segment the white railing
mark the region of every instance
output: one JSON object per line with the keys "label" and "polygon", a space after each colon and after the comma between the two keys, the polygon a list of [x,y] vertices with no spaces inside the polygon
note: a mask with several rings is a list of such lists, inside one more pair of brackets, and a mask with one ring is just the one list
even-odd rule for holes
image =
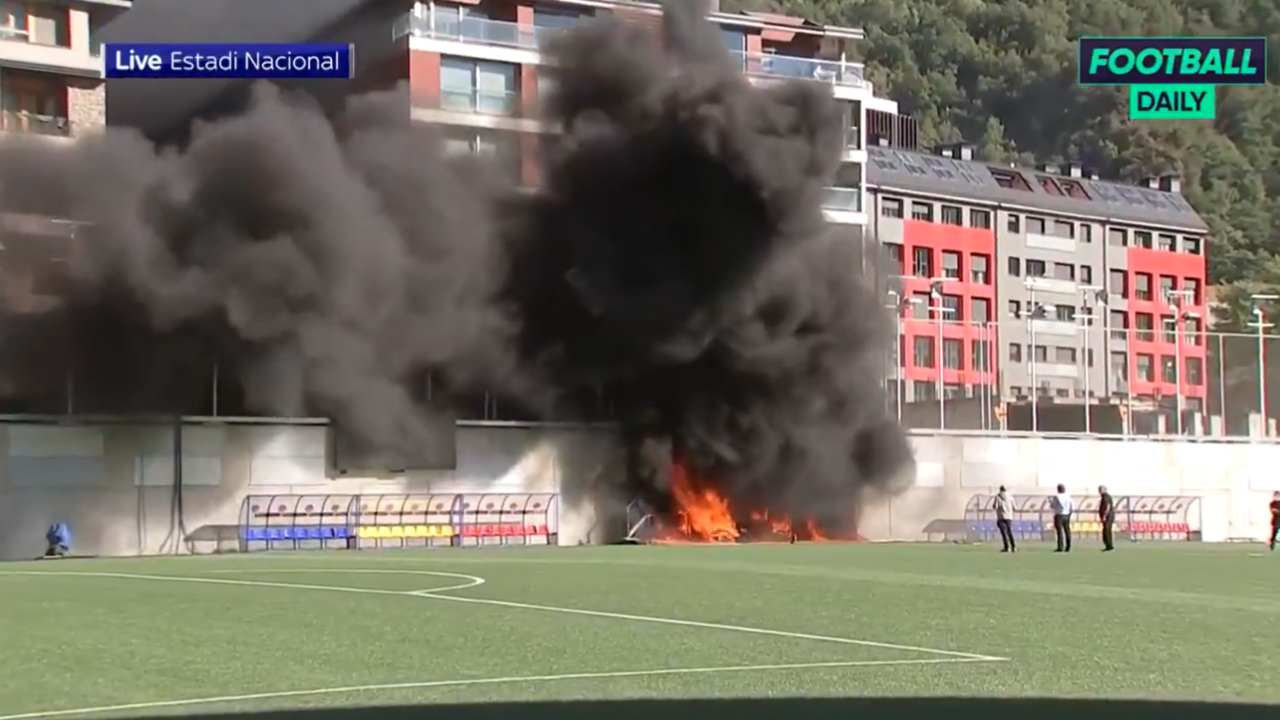
{"label": "white railing", "polygon": [[64,117],[37,114],[24,111],[14,111],[2,110],[0,114],[0,129],[13,132],[21,132],[40,135],[67,136],[71,134],[71,122]]}
{"label": "white railing", "polygon": [[445,87],[441,89],[440,104],[441,109],[464,112],[506,116],[516,115],[519,109],[519,93],[512,91],[482,91],[475,88],[453,88]]}
{"label": "white railing", "polygon": [[[509,22],[470,17],[460,18],[448,15],[437,15],[433,18],[414,15],[405,15],[393,25],[393,38],[410,36],[512,47],[537,51],[547,41],[564,30],[556,28],[540,28]],[[854,87],[866,87],[863,64],[766,53],[730,52],[744,73],[751,76],[785,79],[803,79]]]}

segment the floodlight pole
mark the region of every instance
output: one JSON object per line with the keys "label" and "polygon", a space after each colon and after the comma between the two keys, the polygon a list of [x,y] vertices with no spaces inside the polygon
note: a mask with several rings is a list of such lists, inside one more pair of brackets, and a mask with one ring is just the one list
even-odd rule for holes
{"label": "floodlight pole", "polygon": [[1265,320],[1264,314],[1260,304],[1263,301],[1272,301],[1280,298],[1280,296],[1272,294],[1254,294],[1250,296],[1253,301],[1252,313],[1256,316],[1256,323],[1252,323],[1257,327],[1259,375],[1259,409],[1261,424],[1260,433],[1263,438],[1267,437],[1268,425],[1266,400],[1265,375],[1264,328],[1270,326]]}

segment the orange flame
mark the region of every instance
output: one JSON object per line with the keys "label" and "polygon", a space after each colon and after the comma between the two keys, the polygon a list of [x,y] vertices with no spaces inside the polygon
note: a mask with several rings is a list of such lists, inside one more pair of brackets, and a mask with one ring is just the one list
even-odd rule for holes
{"label": "orange flame", "polygon": [[681,530],[686,538],[714,542],[732,542],[739,538],[740,533],[731,513],[728,500],[709,488],[699,488],[690,474],[681,463],[673,465],[672,488],[681,521]]}
{"label": "orange flame", "polygon": [[808,536],[808,540],[812,542],[828,542],[829,538],[822,533],[817,526],[816,522],[813,518],[809,518],[806,522],[806,529]]}

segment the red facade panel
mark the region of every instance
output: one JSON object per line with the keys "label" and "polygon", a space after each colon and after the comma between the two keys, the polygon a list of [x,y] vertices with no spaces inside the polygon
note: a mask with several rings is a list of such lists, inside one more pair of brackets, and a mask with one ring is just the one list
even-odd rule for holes
{"label": "red facade panel", "polygon": [[[992,230],[957,226],[908,219],[903,221],[904,253],[902,291],[907,298],[930,291],[930,278],[913,276],[913,260],[918,249],[927,250],[931,259],[931,275],[941,278],[943,252],[953,252],[959,255],[959,278],[945,283],[944,294],[959,297],[962,317],[960,322],[947,321],[943,323],[942,335],[944,340],[961,340],[961,369],[943,368],[943,349],[937,346],[938,327],[932,311],[929,319],[905,319],[903,323],[903,376],[906,381],[937,381],[939,369],[943,372],[943,384],[967,386],[994,385],[998,374],[998,344],[996,295],[995,238]],[[916,337],[928,338],[934,346],[934,367],[916,366],[913,350]],[[989,325],[985,328],[971,316],[975,299],[986,300]],[[974,346],[986,343],[989,369],[983,372],[973,364]],[[987,265],[985,282],[974,282],[974,259],[984,257]]]}
{"label": "red facade panel", "polygon": [[414,50],[410,52],[409,68],[410,96],[413,104],[429,107],[435,107],[439,101],[441,82],[441,59],[437,53]]}
{"label": "red facade panel", "polygon": [[[1129,373],[1133,394],[1156,398],[1176,396],[1180,380],[1184,397],[1203,398],[1207,396],[1205,327],[1207,327],[1208,310],[1205,304],[1206,268],[1204,256],[1130,246],[1126,253],[1126,270],[1129,291],[1128,308],[1130,335]],[[1174,289],[1181,290],[1188,287],[1187,280],[1194,280],[1197,298],[1184,305],[1183,311],[1198,315],[1200,331],[1194,334],[1177,334],[1170,342],[1164,318],[1173,318],[1176,312],[1163,291],[1161,277],[1172,278]],[[1183,361],[1175,381],[1164,379],[1164,358],[1173,358],[1175,363],[1180,354]],[[1140,313],[1152,317],[1152,329],[1146,339],[1142,339],[1138,329],[1137,318]],[[1148,380],[1138,373],[1138,357],[1150,356],[1152,368]],[[1188,360],[1200,365],[1199,382],[1193,385],[1187,373]],[[1149,298],[1139,298],[1139,275],[1149,279]]]}

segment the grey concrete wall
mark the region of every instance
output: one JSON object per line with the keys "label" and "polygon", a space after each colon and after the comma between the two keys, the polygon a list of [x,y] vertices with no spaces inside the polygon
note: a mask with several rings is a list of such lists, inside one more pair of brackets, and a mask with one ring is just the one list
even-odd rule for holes
{"label": "grey concrete wall", "polygon": [[918,464],[913,487],[895,498],[873,498],[862,513],[860,531],[870,539],[924,539],[923,527],[936,518],[962,518],[966,501],[975,494],[992,494],[1002,483],[1014,494],[1051,494],[1058,483],[1064,483],[1074,495],[1093,494],[1098,484],[1105,484],[1113,494],[1182,495],[1201,498],[1200,527],[1205,541],[1221,541],[1240,538],[1263,539],[1269,524],[1267,504],[1273,491],[1280,490],[1280,476],[1273,471],[1280,461],[1280,445],[1035,438],[1027,437],[976,437],[919,435],[912,438]]}
{"label": "grey concrete wall", "polygon": [[[248,495],[494,492],[560,492],[559,536],[561,544],[597,543],[620,534],[624,503],[611,498],[623,475],[623,456],[613,430],[584,427],[458,427],[458,464],[454,470],[419,472],[384,478],[328,477],[328,429],[323,426],[243,425],[186,425],[182,435],[185,529],[196,534],[201,527],[236,524],[242,500]],[[76,552],[105,555],[133,555],[172,552],[175,545],[171,518],[174,429],[170,426],[64,426],[9,423],[0,429],[0,559],[31,558],[43,552],[43,533],[53,521],[67,521],[72,527]],[[195,551],[212,551],[214,544],[198,543]]]}

